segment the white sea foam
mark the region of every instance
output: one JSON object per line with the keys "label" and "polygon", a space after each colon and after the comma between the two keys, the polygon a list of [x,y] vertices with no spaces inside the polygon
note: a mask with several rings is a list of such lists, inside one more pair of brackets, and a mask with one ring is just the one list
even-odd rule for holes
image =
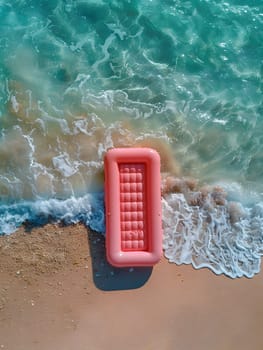
{"label": "white sea foam", "polygon": [[183,193],[172,193],[163,198],[163,215],[164,219],[163,223],[164,233],[163,242],[164,254],[170,261],[179,264],[191,264],[196,268],[207,267],[217,274],[224,274],[233,278],[245,276],[252,277],[260,270],[261,257],[263,253],[263,203],[256,204],[253,208],[242,208],[240,204],[235,204],[231,209],[231,205],[213,206],[193,206],[188,204]]}
{"label": "white sea foam", "polygon": [[68,154],[60,154],[59,156],[53,157],[53,164],[56,169],[66,178],[71,176],[75,174],[78,170],[78,163],[80,162],[74,161],[76,162],[71,162],[69,158]]}
{"label": "white sea foam", "polygon": [[17,113],[19,110],[19,103],[17,101],[15,96],[13,96],[15,95],[11,96],[11,102],[13,110]]}
{"label": "white sea foam", "polygon": [[32,226],[40,226],[49,222],[60,223],[67,225],[80,222],[94,230],[102,233],[105,232],[104,215],[104,198],[103,193],[89,193],[82,197],[72,197],[65,200],[54,199],[31,201],[25,201],[10,205],[0,205],[0,234],[10,234],[16,231],[17,228],[23,224],[26,224]]}

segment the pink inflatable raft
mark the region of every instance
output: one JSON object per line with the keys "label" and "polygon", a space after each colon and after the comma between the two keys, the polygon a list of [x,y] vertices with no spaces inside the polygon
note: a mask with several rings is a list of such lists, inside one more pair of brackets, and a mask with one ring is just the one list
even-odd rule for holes
{"label": "pink inflatable raft", "polygon": [[107,259],[109,263],[116,267],[139,266],[151,266],[155,264],[160,260],[162,253],[162,231],[161,208],[160,171],[160,159],[159,155],[155,150],[148,148],[115,148],[108,151],[104,159],[105,169],[105,198],[106,220],[106,247]]}

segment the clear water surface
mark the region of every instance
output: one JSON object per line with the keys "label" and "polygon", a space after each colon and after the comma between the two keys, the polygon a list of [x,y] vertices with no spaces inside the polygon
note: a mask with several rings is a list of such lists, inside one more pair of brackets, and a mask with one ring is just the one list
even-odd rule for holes
{"label": "clear water surface", "polygon": [[[163,195],[164,253],[169,260],[178,264],[191,263],[197,268],[207,266],[217,274],[224,273],[231,277],[252,276],[259,271],[263,247],[263,47],[263,4],[261,0],[191,0],[154,0],[150,1],[106,0],[86,1],[72,0],[0,1],[0,234],[10,234],[23,223],[42,224],[51,221],[62,221],[67,224],[80,221],[100,232],[104,232],[104,212],[102,187],[103,157],[108,147],[137,145],[145,142],[165,149],[164,170],[171,179],[168,193]],[[197,180],[196,186],[189,185],[189,178]]]}

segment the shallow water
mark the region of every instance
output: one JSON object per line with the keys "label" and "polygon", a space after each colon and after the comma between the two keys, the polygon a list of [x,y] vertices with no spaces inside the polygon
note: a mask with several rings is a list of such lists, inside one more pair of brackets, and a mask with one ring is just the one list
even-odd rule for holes
{"label": "shallow water", "polygon": [[[81,221],[99,231],[103,231],[103,157],[108,147],[147,144],[159,149],[162,157],[162,170],[178,178],[192,177],[198,180],[198,184],[188,191],[197,196],[205,185],[219,186],[227,191],[226,202],[218,204],[207,195],[206,199],[211,205],[210,210],[188,200],[185,190],[163,196],[164,247],[166,256],[177,263],[192,263],[195,267],[208,266],[217,273],[224,273],[232,277],[245,275],[250,277],[259,270],[262,246],[262,208],[263,142],[262,137],[263,119],[263,7],[261,1],[210,1],[206,0],[182,1],[69,1],[15,1],[0,1],[0,124],[1,129],[0,148],[0,228],[2,234],[9,234],[24,222],[37,224],[59,220],[67,223]],[[191,237],[181,228],[177,227],[178,216],[191,233]],[[231,217],[233,211],[241,212],[240,205],[243,213],[234,223]],[[201,252],[193,248],[200,239],[205,241]],[[211,248],[211,236],[214,243],[219,234],[218,249]],[[238,202],[238,209],[229,209],[229,202]],[[210,216],[211,223],[204,225],[201,218]],[[175,251],[167,248],[175,244]],[[187,221],[185,211],[189,213]]]}

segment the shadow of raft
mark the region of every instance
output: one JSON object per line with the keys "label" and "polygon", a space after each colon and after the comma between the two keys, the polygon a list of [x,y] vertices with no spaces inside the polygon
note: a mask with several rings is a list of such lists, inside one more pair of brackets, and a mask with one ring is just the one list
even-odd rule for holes
{"label": "shadow of raft", "polygon": [[114,267],[108,263],[106,259],[105,238],[100,234],[90,230],[88,230],[88,236],[90,253],[92,260],[93,281],[97,288],[104,291],[125,290],[136,289],[141,287],[147,282],[151,275],[153,267],[138,267],[118,268]]}

